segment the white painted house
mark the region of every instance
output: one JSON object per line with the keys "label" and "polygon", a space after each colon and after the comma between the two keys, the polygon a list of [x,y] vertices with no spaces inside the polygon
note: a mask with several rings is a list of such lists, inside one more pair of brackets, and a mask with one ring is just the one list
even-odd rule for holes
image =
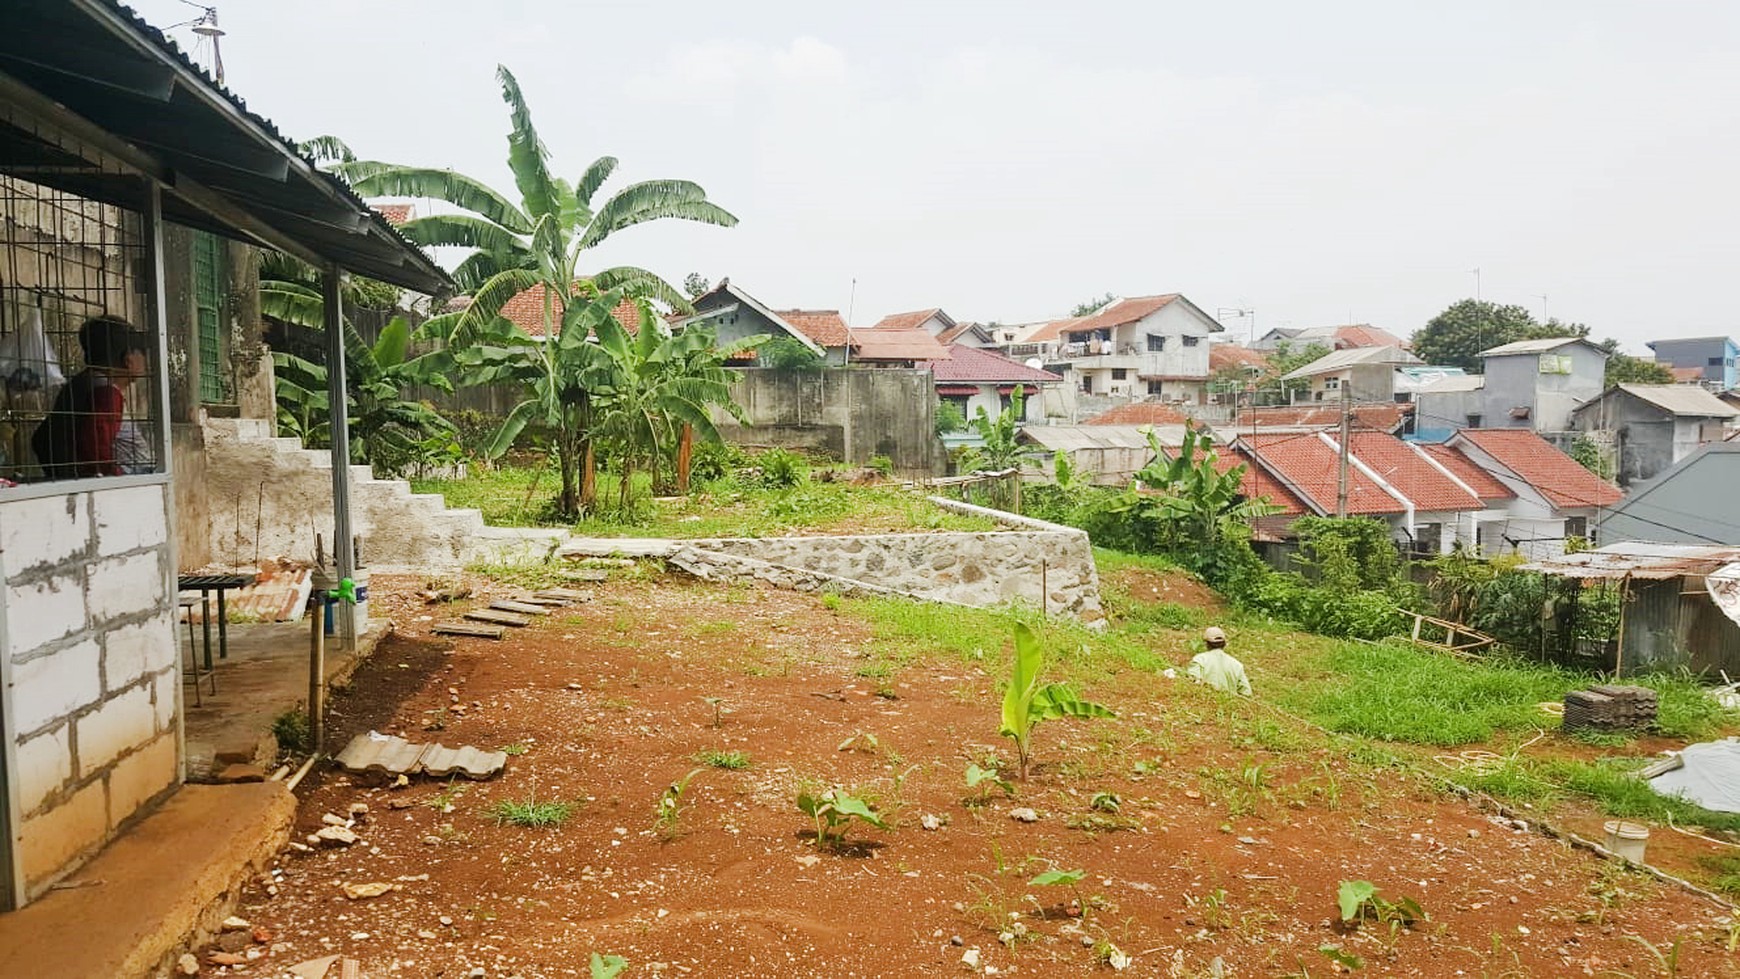
{"label": "white painted house", "polygon": [[1088,316],[1052,322],[1025,338],[1026,345],[1056,341],[1048,367],[1062,370],[1082,394],[1131,399],[1156,397],[1167,401],[1198,404],[1206,402],[1211,334],[1223,332],[1225,327],[1179,293],[1114,300]]}
{"label": "white painted house", "polygon": [[1483,522],[1475,542],[1481,554],[1517,553],[1535,559],[1562,555],[1568,538],[1588,539],[1601,513],[1623,500],[1623,494],[1533,432],[1525,429],[1462,429],[1447,444],[1504,485],[1512,496],[1504,501],[1499,512]]}

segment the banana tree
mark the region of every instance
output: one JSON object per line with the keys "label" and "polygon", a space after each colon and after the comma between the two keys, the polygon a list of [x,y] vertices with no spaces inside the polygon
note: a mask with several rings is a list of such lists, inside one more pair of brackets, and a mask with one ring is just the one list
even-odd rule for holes
{"label": "banana tree", "polygon": [[[405,319],[397,316],[385,327],[374,344],[367,343],[348,321],[344,320],[348,416],[353,462],[368,462],[383,474],[396,474],[409,464],[456,447],[456,427],[429,405],[403,397],[404,388],[414,384],[426,384],[451,391],[446,375],[452,363],[443,352],[411,357],[411,331]],[[327,443],[331,436],[326,367],[286,352],[273,352],[280,426],[311,444]],[[262,304],[267,314],[296,323],[307,315],[309,296],[298,294],[287,283],[268,283],[262,285]],[[315,295],[312,311],[317,318],[319,297]]]}
{"label": "banana tree", "polygon": [[[541,355],[528,361],[549,366],[542,375],[513,371],[555,432],[563,489],[558,509],[570,516],[591,500],[578,486],[581,461],[592,452],[585,435],[585,393],[572,388],[574,372],[556,365],[568,359],[576,341],[564,340],[571,308],[589,306],[594,296],[609,293],[657,300],[681,311],[690,308],[682,292],[644,268],[621,266],[582,272],[584,256],[614,233],[650,221],[673,218],[723,226],[736,225],[736,217],[709,201],[700,185],[684,180],[655,180],[630,184],[597,205],[594,200],[619,165],[615,157],[599,157],[572,182],[552,175],[547,151],[538,134],[518,82],[507,68],[498,65],[497,75],[510,116],[508,163],[520,198],[518,203],[479,180],[451,170],[369,161],[341,162],[334,167],[362,196],[431,198],[453,205],[460,213],[434,214],[405,223],[399,230],[418,245],[465,248],[470,252],[453,271],[454,279],[473,300],[461,315],[433,318],[422,330],[456,348],[501,341],[504,332],[495,320],[503,305],[518,294],[542,285]],[[553,408],[556,392],[579,403],[561,411]]]}

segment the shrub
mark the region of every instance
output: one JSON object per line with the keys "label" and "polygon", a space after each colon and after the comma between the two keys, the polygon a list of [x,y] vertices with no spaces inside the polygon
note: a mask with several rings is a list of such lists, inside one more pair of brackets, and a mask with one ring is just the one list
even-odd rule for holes
{"label": "shrub", "polygon": [[964,431],[967,427],[967,419],[962,409],[955,403],[951,401],[939,401],[935,410],[935,428],[937,435],[941,435]]}
{"label": "shrub", "polygon": [[760,346],[756,353],[756,364],[781,372],[796,373],[811,373],[821,371],[825,365],[823,358],[801,342],[789,336],[776,336]]}
{"label": "shrub", "polygon": [[894,465],[892,459],[886,455],[875,455],[868,460],[867,467],[885,476],[891,476],[894,471]]}
{"label": "shrub", "polygon": [[774,448],[761,453],[755,460],[761,471],[760,479],[763,485],[772,488],[785,488],[798,486],[807,480],[809,475],[809,465],[802,455],[782,448]]}
{"label": "shrub", "polygon": [[713,442],[697,440],[691,460],[691,480],[698,482],[713,482],[734,474],[737,470],[750,466],[750,457],[738,446],[725,442]]}

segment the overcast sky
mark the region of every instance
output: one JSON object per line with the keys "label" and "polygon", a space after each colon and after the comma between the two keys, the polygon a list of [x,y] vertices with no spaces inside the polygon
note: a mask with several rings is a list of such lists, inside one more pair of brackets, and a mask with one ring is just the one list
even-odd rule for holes
{"label": "overcast sky", "polygon": [[[949,2],[452,2],[448,0],[223,0],[219,5],[229,86],[294,139],[331,132],[367,158],[456,168],[510,192],[496,63],[517,73],[557,172],[574,178],[597,155],[620,157],[619,179],[692,178],[742,221],[734,230],[663,222],[622,233],[599,259],[643,265],[678,283],[688,271],[732,279],[769,305],[849,309],[855,326],[895,311],[940,306],[959,319],[1017,322],[1056,317],[1090,296],[1182,292],[1203,309],[1252,308],[1259,328],[1369,322],[1405,335],[1479,284],[1482,297],[1585,323],[1635,350],[1654,337],[1740,333],[1732,296],[1740,253],[1740,10],[1735,0],[1404,3]],[[137,0],[142,15],[160,27],[198,16],[183,0]],[[1249,320],[1226,315],[1231,333],[1246,334]],[[184,27],[170,33],[186,48],[195,37]]]}

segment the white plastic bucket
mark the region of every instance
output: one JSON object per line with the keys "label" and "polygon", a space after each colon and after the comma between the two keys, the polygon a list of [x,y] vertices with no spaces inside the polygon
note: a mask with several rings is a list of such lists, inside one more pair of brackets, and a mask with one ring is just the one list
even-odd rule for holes
{"label": "white plastic bucket", "polygon": [[1650,833],[1648,827],[1640,823],[1618,820],[1609,820],[1604,825],[1606,836],[1605,846],[1611,851],[1629,861],[1640,864],[1644,862],[1645,849]]}

